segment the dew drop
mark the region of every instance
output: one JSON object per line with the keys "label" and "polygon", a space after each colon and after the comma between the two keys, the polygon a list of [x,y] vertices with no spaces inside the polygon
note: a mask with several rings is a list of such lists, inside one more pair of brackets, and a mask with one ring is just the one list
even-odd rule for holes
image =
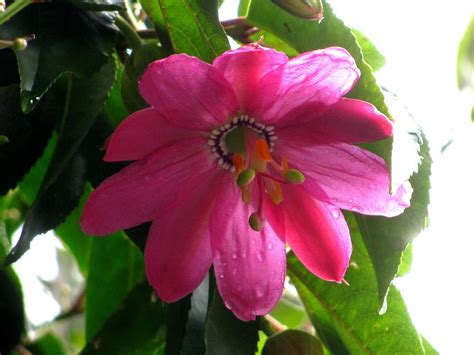
{"label": "dew drop", "polygon": [[235,253],[234,253],[231,255],[232,259],[236,260],[238,257],[239,256]]}
{"label": "dew drop", "polygon": [[349,198],[348,202],[351,203],[353,203],[355,201],[351,198]]}
{"label": "dew drop", "polygon": [[233,306],[233,305],[230,301],[226,301],[224,302],[226,307],[230,310],[232,310]]}
{"label": "dew drop", "polygon": [[263,255],[261,251],[260,250],[257,254],[257,259],[259,262],[263,262]]}
{"label": "dew drop", "polygon": [[246,258],[247,256],[246,252],[243,252],[242,254],[242,258]]}
{"label": "dew drop", "polygon": [[262,288],[258,287],[255,290],[255,294],[257,298],[262,298],[264,295],[264,290]]}
{"label": "dew drop", "polygon": [[220,274],[219,277],[220,279],[224,279],[224,274]]}
{"label": "dew drop", "polygon": [[269,249],[267,250],[272,250],[273,248],[273,244],[272,243],[268,243],[267,248]]}
{"label": "dew drop", "polygon": [[251,244],[253,245],[257,244],[256,243],[255,239],[251,239]]}
{"label": "dew drop", "polygon": [[332,215],[334,219],[338,219],[340,216],[340,211],[339,211],[335,209],[331,211],[331,215]]}

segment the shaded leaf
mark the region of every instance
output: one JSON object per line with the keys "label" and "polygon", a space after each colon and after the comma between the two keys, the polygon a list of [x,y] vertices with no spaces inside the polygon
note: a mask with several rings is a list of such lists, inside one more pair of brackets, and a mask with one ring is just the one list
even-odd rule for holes
{"label": "shaded leaf", "polygon": [[92,187],[88,184],[86,184],[84,193],[78,205],[67,218],[65,222],[58,226],[55,230],[55,232],[60,238],[74,257],[78,265],[80,272],[87,279],[89,265],[89,261],[93,240],[94,239],[84,234],[84,232],[80,229],[79,222],[84,205],[88,197],[92,191]]}
{"label": "shaded leaf", "polygon": [[172,44],[173,48],[176,53],[186,53],[197,57],[205,61],[210,62],[219,55],[230,48],[227,38],[218,18],[216,0],[158,0]]}
{"label": "shaded leaf", "polygon": [[86,237],[92,239],[92,245],[90,253],[87,282],[86,299],[87,304],[86,311],[86,341],[90,343],[111,315],[116,312],[130,291],[144,276],[143,255],[131,241],[127,238],[123,232],[119,232],[106,237]]}
{"label": "shaded leaf", "polygon": [[350,286],[327,282],[319,279],[306,270],[292,253],[288,259],[288,273],[297,290],[320,337],[328,349],[337,354],[356,353],[384,353],[391,354],[400,353],[423,354],[423,349],[420,338],[411,321],[407,310],[398,290],[392,285],[388,297],[390,306],[385,314],[379,316],[378,309],[378,289],[373,268],[363,241],[353,217],[348,214],[347,220],[350,227],[353,245],[353,251],[350,265],[345,277]]}
{"label": "shaded leaf", "polygon": [[0,354],[8,354],[16,345],[20,343],[21,336],[24,331],[25,325],[24,326],[25,319],[23,307],[23,298],[19,282],[16,278],[16,275],[10,270],[0,269],[0,335]]}
{"label": "shaded leaf", "polygon": [[106,321],[92,341],[91,340],[81,354],[164,354],[165,334],[166,329],[165,324],[165,307],[161,302],[157,301],[151,288],[146,282],[138,284],[132,289],[123,302],[123,306],[119,309]]}
{"label": "shaded leaf", "polygon": [[13,189],[31,168],[40,156],[46,145],[48,140],[51,135],[54,124],[54,118],[60,114],[60,110],[55,106],[56,102],[52,96],[47,97],[42,104],[38,106],[36,110],[27,115],[23,114],[20,107],[20,95],[18,85],[12,85],[4,87],[0,87],[0,133],[8,136],[9,143],[0,145],[0,166],[2,166],[2,177],[0,180],[0,195],[6,194],[9,189]]}
{"label": "shaded leaf", "polygon": [[323,355],[323,350],[321,342],[313,336],[303,331],[293,329],[289,329],[275,334],[269,337],[262,351],[262,355],[278,355],[282,354],[303,355]]}
{"label": "shaded leaf", "polygon": [[36,38],[30,42],[25,50],[16,52],[21,80],[21,105],[24,112],[31,111],[45,92],[62,73],[71,72],[80,77],[87,77],[97,71],[106,62],[115,42],[116,33],[113,27],[113,17],[109,14],[87,12],[63,2],[54,2],[29,6],[0,28],[0,37],[9,39],[35,34]]}
{"label": "shaded leaf", "polygon": [[101,70],[89,78],[85,79],[76,79],[69,75],[64,99],[59,101],[64,103],[64,109],[58,139],[54,153],[37,197],[26,217],[22,233],[18,242],[3,262],[7,265],[17,260],[29,247],[31,240],[37,235],[55,227],[64,221],[66,217],[77,204],[82,194],[85,172],[85,162],[79,155],[75,155],[81,143],[94,123],[97,116],[102,109],[114,79],[115,67],[113,61],[109,61]]}
{"label": "shaded leaf", "polygon": [[244,322],[238,319],[230,310],[226,308],[218,291],[216,289],[209,311],[205,335],[207,350],[206,354],[213,355],[227,355],[240,354],[238,355],[254,354],[257,348],[258,336],[258,321],[254,321]]}
{"label": "shaded leaf", "polygon": [[114,10],[118,11],[126,9],[125,2],[124,0],[68,0],[69,2],[82,9],[92,11],[114,11]]}
{"label": "shaded leaf", "polygon": [[474,15],[472,15],[471,19],[468,25],[459,45],[458,51],[457,62],[457,77],[458,87],[461,89],[467,87],[469,87],[474,90]]}

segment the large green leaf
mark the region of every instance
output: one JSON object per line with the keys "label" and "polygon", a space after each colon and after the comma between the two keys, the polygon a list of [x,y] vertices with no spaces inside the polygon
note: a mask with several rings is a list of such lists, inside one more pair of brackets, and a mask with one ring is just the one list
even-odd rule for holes
{"label": "large green leaf", "polygon": [[205,335],[207,350],[206,354],[213,355],[232,355],[237,354],[241,355],[254,354],[257,348],[258,336],[258,321],[254,321],[244,322],[238,319],[224,304],[220,295],[216,289],[209,311]]}
{"label": "large green leaf", "polygon": [[58,85],[58,99],[64,108],[61,119],[57,120],[61,122],[58,134],[58,140],[54,153],[37,197],[27,215],[20,239],[5,260],[5,265],[14,262],[28,249],[31,241],[36,235],[47,231],[59,225],[73,209],[77,204],[82,194],[85,172],[85,164],[83,158],[76,154],[82,141],[94,123],[97,116],[102,109],[114,80],[115,70],[115,63],[111,60],[96,73],[89,78],[78,79],[69,74],[65,89]]}
{"label": "large green leaf", "polygon": [[223,29],[218,20],[217,7],[217,0],[158,0],[172,44],[174,51],[178,53],[184,52],[197,57],[205,61],[210,62],[217,56],[230,48],[228,41]]}
{"label": "large green leaf", "polygon": [[136,285],[127,296],[120,308],[106,321],[97,334],[89,343],[81,353],[84,354],[164,354],[165,336],[166,329],[165,324],[165,308],[163,304],[155,298],[152,289],[145,281]]}
{"label": "large green leaf", "polygon": [[64,2],[56,2],[29,6],[0,28],[0,38],[15,38],[35,33],[36,38],[30,42],[25,50],[16,52],[21,80],[22,108],[25,112],[31,111],[45,92],[62,73],[71,72],[80,77],[87,77],[97,71],[106,62],[115,42],[116,33],[113,27],[113,18],[110,14],[87,12]]}
{"label": "large green leaf", "polygon": [[86,311],[86,339],[89,343],[111,315],[116,312],[129,292],[144,277],[143,255],[139,249],[127,238],[123,232],[119,232],[106,237],[85,237],[88,238],[93,238],[89,261],[87,282],[86,299],[87,304]]}
{"label": "large green leaf", "polygon": [[357,354],[398,354],[402,353],[417,354],[423,354],[422,342],[411,321],[407,310],[398,290],[393,285],[388,296],[389,310],[381,316],[378,311],[378,289],[372,265],[359,231],[352,215],[348,214],[347,219],[350,226],[353,245],[353,251],[350,266],[345,277],[350,286],[323,281],[313,275],[291,254],[288,259],[288,273],[298,292],[320,337],[331,351],[338,354],[350,353]]}

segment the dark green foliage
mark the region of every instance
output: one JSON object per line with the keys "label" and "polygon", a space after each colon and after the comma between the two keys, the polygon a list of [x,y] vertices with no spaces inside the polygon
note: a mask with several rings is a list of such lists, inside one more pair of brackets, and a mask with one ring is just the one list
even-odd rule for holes
{"label": "dark green foliage", "polygon": [[275,334],[268,338],[261,355],[277,355],[281,354],[304,355],[320,355],[324,354],[321,342],[313,336],[305,332],[297,330],[291,329]]}

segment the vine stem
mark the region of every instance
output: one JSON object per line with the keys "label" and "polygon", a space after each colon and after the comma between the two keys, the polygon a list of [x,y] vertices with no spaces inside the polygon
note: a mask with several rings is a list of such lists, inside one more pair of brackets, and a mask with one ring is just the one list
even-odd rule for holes
{"label": "vine stem", "polygon": [[115,20],[115,24],[120,30],[123,35],[129,43],[132,48],[132,49],[136,49],[140,47],[143,43],[142,39],[140,37],[132,26],[121,16],[117,16]]}
{"label": "vine stem", "polygon": [[281,323],[270,315],[265,315],[264,317],[260,317],[260,330],[262,331],[269,337],[274,334],[285,330],[289,328],[288,327]]}
{"label": "vine stem", "polygon": [[16,0],[5,9],[5,11],[1,12],[0,13],[0,25],[1,25],[8,21],[12,17],[19,12],[24,8],[30,4],[33,3],[33,0]]}

